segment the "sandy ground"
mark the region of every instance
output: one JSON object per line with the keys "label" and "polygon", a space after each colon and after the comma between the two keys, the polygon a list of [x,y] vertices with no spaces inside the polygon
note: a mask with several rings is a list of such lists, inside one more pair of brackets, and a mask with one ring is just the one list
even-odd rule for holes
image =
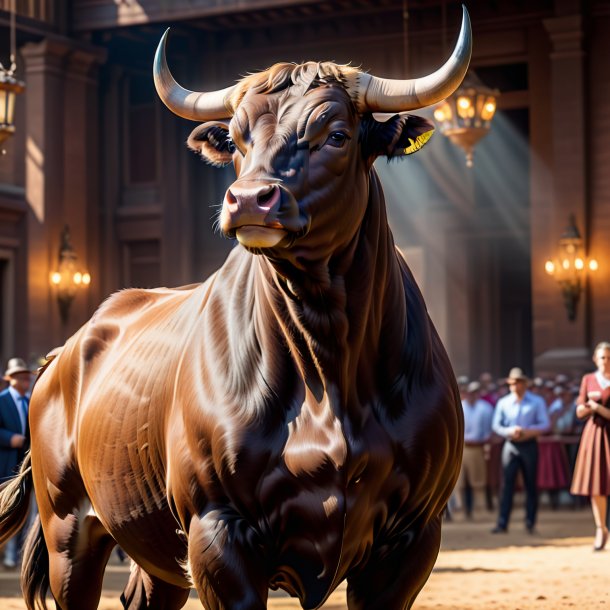
{"label": "sandy ground", "polygon": [[[608,578],[610,571],[610,550],[592,553],[593,526],[589,508],[581,510],[564,509],[557,511],[541,510],[537,534],[530,536],[523,530],[523,511],[515,510],[509,534],[491,535],[494,515],[485,512],[477,514],[473,522],[466,522],[458,515],[444,526],[442,548],[434,571],[414,605],[414,610],[552,610],[563,608],[582,610],[610,607],[610,590]],[[127,577],[128,569],[113,558],[107,572],[103,597],[99,607],[103,610],[122,610],[118,597]],[[24,610],[25,606],[19,593],[17,572],[0,572],[0,610]],[[272,592],[269,605],[271,610],[299,610],[300,604],[278,592]],[[324,610],[345,610],[345,591],[343,587],[336,591],[324,606]],[[191,610],[202,608],[194,593],[184,608]]]}

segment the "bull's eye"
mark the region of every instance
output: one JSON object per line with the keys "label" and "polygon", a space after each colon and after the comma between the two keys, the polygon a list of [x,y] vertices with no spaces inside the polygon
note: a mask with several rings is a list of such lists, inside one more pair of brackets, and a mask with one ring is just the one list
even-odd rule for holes
{"label": "bull's eye", "polygon": [[339,148],[343,146],[348,137],[344,132],[339,131],[335,131],[330,134],[328,138],[326,143],[334,147]]}

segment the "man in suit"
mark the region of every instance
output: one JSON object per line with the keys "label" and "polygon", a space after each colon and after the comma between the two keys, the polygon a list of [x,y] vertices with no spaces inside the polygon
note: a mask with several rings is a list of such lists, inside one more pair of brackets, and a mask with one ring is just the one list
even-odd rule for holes
{"label": "man in suit", "polygon": [[[11,358],[3,377],[8,382],[9,387],[0,393],[0,482],[6,481],[16,473],[29,447],[29,433],[28,416],[30,389],[32,382],[32,372],[21,358]],[[4,567],[10,569],[16,567],[21,544],[21,537],[20,533],[7,542],[4,551]]]}

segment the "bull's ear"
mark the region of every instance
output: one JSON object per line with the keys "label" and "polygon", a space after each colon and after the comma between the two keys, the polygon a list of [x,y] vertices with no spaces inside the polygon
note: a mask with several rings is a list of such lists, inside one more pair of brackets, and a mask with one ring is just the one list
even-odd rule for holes
{"label": "bull's ear", "polygon": [[215,121],[205,123],[197,127],[192,131],[187,140],[187,146],[192,150],[200,154],[209,163],[216,166],[223,166],[232,162],[232,155],[235,150],[234,145],[230,137],[227,124],[221,122]]}
{"label": "bull's ear", "polygon": [[410,155],[423,147],[431,137],[434,131],[434,125],[423,117],[407,114],[389,116],[386,121],[378,120],[371,115],[364,118],[362,123],[363,131],[363,153],[365,158],[375,158],[379,156],[386,156],[390,159]]}

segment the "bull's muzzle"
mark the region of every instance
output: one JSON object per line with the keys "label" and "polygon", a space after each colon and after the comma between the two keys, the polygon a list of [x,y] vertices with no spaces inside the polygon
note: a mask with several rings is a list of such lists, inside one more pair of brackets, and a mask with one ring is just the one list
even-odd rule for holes
{"label": "bull's muzzle", "polygon": [[282,199],[280,187],[273,183],[258,181],[235,182],[226,192],[223,204],[220,223],[222,231],[228,235],[235,235],[239,242],[243,245],[250,248],[269,248],[277,246],[286,236],[288,232],[277,218]]}

